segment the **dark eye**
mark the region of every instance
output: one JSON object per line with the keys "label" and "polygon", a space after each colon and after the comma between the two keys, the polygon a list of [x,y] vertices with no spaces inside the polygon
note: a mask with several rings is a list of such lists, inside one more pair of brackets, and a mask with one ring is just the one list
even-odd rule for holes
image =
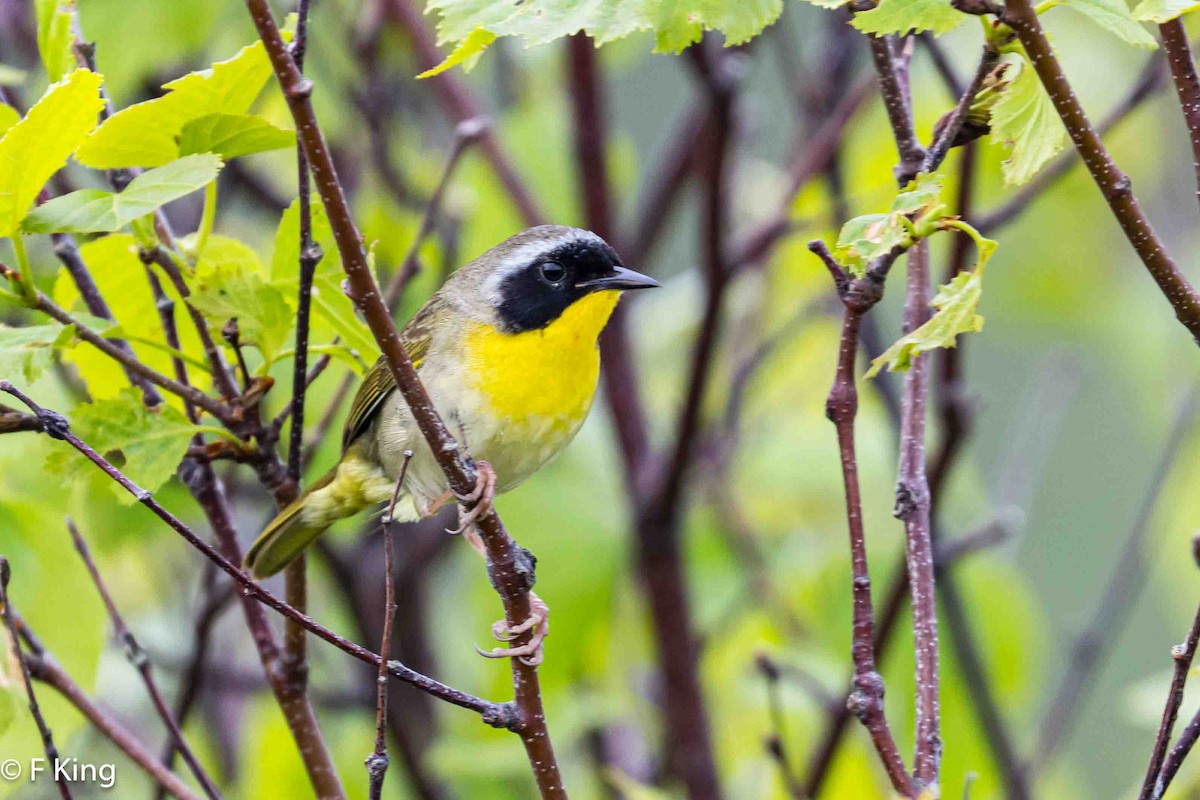
{"label": "dark eye", "polygon": [[566,270],[559,262],[548,261],[539,264],[539,273],[541,278],[546,282],[557,289],[560,286],[566,275]]}

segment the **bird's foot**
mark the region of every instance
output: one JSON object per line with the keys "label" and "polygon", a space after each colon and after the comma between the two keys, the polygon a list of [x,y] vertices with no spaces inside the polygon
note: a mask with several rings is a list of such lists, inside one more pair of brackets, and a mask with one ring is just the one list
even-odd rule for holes
{"label": "bird's foot", "polygon": [[[454,495],[459,502],[459,526],[454,529],[446,529],[449,534],[456,535],[461,534],[471,528],[480,517],[491,509],[495,497],[496,477],[494,470],[488,462],[479,460],[476,464],[476,486],[471,492],[465,495]],[[469,506],[468,510],[464,511],[463,506]]]}
{"label": "bird's foot", "polygon": [[543,642],[549,634],[549,608],[534,592],[528,594],[530,605],[530,616],[524,622],[511,627],[504,619],[492,624],[492,634],[495,639],[502,642],[510,642],[523,634],[532,631],[529,641],[523,645],[507,648],[495,648],[489,652],[476,647],[480,655],[489,658],[519,658],[521,662],[529,666],[538,666],[544,658]]}

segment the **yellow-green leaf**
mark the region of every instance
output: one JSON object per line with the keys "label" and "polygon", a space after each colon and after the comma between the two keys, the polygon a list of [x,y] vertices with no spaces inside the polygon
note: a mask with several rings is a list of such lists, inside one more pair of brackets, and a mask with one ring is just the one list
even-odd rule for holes
{"label": "yellow-green leaf", "polygon": [[187,123],[212,114],[244,115],[272,75],[270,64],[261,42],[255,42],[230,59],[216,63],[209,69],[188,74],[163,86],[168,93],[160,97],[121,109],[86,138],[77,155],[80,162],[98,169],[161,166],[181,156],[179,140]]}
{"label": "yellow-green leaf", "polygon": [[1183,14],[1200,8],[1200,3],[1193,0],[1143,0],[1132,10],[1133,19],[1161,24],[1179,17]]}
{"label": "yellow-green leaf", "polygon": [[[122,472],[140,487],[149,491],[156,491],[173,476],[196,430],[183,413],[167,405],[160,405],[152,409],[145,408],[140,390],[126,387],[113,398],[80,405],[69,417],[73,432],[120,468]],[[64,476],[73,476],[95,467],[72,449],[63,447],[54,449],[47,459],[46,470]],[[114,481],[113,489],[125,504],[135,500]]]}
{"label": "yellow-green leaf", "polygon": [[101,76],[86,70],[76,70],[66,79],[49,87],[45,95],[31,108],[26,117],[9,128],[0,141],[0,236],[12,234],[49,178],[64,165],[85,135],[95,127],[103,102],[100,95]]}
{"label": "yellow-green leaf", "polygon": [[1144,49],[1153,50],[1158,47],[1157,41],[1134,18],[1124,0],[1064,0],[1063,6],[1074,9],[1117,37],[1129,44]]}
{"label": "yellow-green leaf", "polygon": [[73,38],[72,23],[76,5],[75,0],[35,0],[38,34],[37,40],[39,53],[51,82],[57,82],[74,68],[77,62],[72,49]]}
{"label": "yellow-green leaf", "polygon": [[0,102],[0,136],[3,136],[3,134],[20,120],[20,115],[13,107]]}
{"label": "yellow-green leaf", "polygon": [[179,140],[178,148],[181,156],[199,153],[214,153],[226,161],[241,156],[295,146],[296,139],[294,131],[280,129],[258,116],[217,113],[206,115],[190,121],[183,126]]}
{"label": "yellow-green leaf", "polygon": [[458,43],[449,56],[436,66],[419,74],[418,79],[428,78],[446,71],[458,65],[462,64],[466,73],[470,71],[478,61],[483,52],[497,39],[496,34],[479,26]]}
{"label": "yellow-green leaf", "polygon": [[207,153],[182,158],[163,166],[146,171],[134,178],[122,192],[115,193],[94,189],[79,190],[51,200],[34,209],[22,223],[22,230],[31,233],[69,232],[79,233],[116,231],[167,203],[200,189],[215,179],[222,165],[221,158]]}
{"label": "yellow-green leaf", "polygon": [[[1002,89],[991,110],[991,142],[1009,149],[1009,157],[1001,164],[1005,182],[1011,185],[1020,185],[1031,179],[1047,161],[1054,157],[1065,145],[1066,137],[1064,128],[1051,100],[1044,90],[1031,64],[1021,55],[1009,54],[1003,57],[1007,63],[1006,73],[1007,85]],[[1015,71],[1015,77],[1009,77]]]}
{"label": "yellow-green leaf", "polygon": [[873,361],[865,377],[872,378],[887,364],[891,371],[906,371],[920,354],[937,348],[954,347],[959,334],[983,330],[984,318],[976,312],[982,293],[984,269],[996,247],[996,242],[974,235],[979,252],[979,260],[973,271],[960,273],[948,284],[942,286],[932,302],[937,311],[931,319],[896,342]]}
{"label": "yellow-green leaf", "polygon": [[852,24],[861,31],[875,35],[919,33],[928,30],[939,36],[954,29],[966,18],[965,14],[953,8],[949,0],[881,0],[875,8],[855,15]]}

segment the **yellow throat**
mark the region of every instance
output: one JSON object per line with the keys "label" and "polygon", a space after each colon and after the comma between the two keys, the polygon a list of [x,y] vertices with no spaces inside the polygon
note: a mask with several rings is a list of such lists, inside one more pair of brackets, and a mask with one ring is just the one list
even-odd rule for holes
{"label": "yellow throat", "polygon": [[465,334],[464,349],[470,373],[474,377],[477,389],[490,401],[492,413],[499,417],[517,421],[531,417],[558,418],[567,423],[580,420],[589,410],[595,390],[599,367],[598,338],[617,304],[620,291],[608,290],[587,295],[574,303],[545,328],[516,334],[504,333],[487,324],[473,324]]}

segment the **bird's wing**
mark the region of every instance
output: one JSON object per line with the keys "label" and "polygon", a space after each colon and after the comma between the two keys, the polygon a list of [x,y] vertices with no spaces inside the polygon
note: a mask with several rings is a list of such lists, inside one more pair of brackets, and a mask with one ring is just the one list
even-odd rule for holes
{"label": "bird's wing", "polygon": [[[343,431],[343,453],[352,442],[366,430],[384,400],[397,386],[384,357],[380,357],[366,374],[353,400]],[[401,339],[415,367],[420,366],[430,347],[438,305],[435,297],[418,311],[401,332]]]}

